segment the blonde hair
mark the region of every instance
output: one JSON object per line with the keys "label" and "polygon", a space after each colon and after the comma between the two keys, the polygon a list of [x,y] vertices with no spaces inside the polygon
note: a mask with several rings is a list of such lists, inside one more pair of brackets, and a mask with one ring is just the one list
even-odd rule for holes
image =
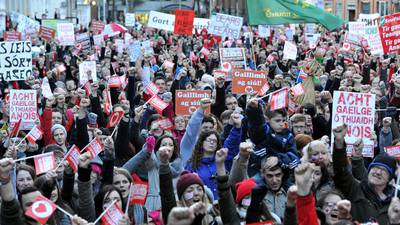
{"label": "blonde hair", "polygon": [[120,175],[122,175],[126,177],[129,181],[131,184],[133,181],[133,180],[130,174],[127,170],[122,168],[114,167],[114,172],[113,176]]}

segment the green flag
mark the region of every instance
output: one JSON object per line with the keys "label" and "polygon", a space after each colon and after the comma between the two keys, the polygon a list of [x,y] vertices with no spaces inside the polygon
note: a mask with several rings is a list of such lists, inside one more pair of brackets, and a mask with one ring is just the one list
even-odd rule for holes
{"label": "green flag", "polygon": [[312,5],[308,3],[303,0],[247,0],[247,5],[249,21],[249,25],[276,25],[287,24],[310,23],[319,23],[325,27],[329,30],[333,30],[343,25],[344,21],[334,15]]}

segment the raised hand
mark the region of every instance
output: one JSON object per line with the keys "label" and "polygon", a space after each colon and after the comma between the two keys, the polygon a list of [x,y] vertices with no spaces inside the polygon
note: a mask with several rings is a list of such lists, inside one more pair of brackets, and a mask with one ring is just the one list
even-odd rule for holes
{"label": "raised hand", "polygon": [[350,219],[351,217],[351,213],[350,215],[351,209],[351,202],[347,200],[341,200],[335,204],[338,210],[338,219]]}
{"label": "raised hand", "polygon": [[225,148],[221,148],[223,149],[218,150],[215,155],[215,160],[217,165],[220,164],[220,165],[222,164],[223,165],[226,159],[228,151],[229,150]]}
{"label": "raised hand", "polygon": [[158,151],[159,155],[159,157],[161,164],[169,164],[170,160],[172,156],[173,150],[171,147],[167,146],[164,146],[160,147]]}
{"label": "raised hand", "polygon": [[295,170],[295,177],[297,189],[297,194],[300,196],[306,196],[310,194],[311,188],[313,184],[312,176],[314,171],[314,164],[306,162],[299,165]]}
{"label": "raised hand", "polygon": [[86,152],[80,156],[79,159],[79,167],[84,168],[88,168],[90,164],[91,160],[91,156],[89,152]]}
{"label": "raised hand", "polygon": [[253,148],[253,144],[249,142],[244,142],[240,143],[239,147],[240,153],[239,151],[240,156],[244,158],[248,158],[250,155],[250,154],[254,152]]}
{"label": "raised hand", "polygon": [[337,148],[343,148],[345,143],[344,139],[347,132],[347,125],[345,124],[342,125],[337,127],[333,129],[333,132],[335,140],[335,144]]}
{"label": "raised hand", "polygon": [[352,157],[354,159],[361,159],[363,157],[362,152],[364,146],[362,138],[360,138],[353,144]]}
{"label": "raised hand", "polygon": [[199,108],[204,111],[211,106],[211,99],[207,98],[204,98],[200,100],[200,106]]}

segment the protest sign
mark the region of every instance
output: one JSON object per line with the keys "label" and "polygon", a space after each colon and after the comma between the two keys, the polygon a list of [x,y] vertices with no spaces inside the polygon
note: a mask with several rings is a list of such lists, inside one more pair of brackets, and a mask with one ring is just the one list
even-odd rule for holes
{"label": "protest sign", "polygon": [[57,26],[57,38],[61,45],[66,46],[73,46],[75,45],[75,41],[74,28],[72,23],[58,23]]}
{"label": "protest sign", "polygon": [[22,119],[21,130],[30,130],[35,124],[37,117],[37,90],[23,90],[11,89],[10,92],[10,105],[9,103],[10,111],[10,122],[13,123],[17,122]]}
{"label": "protest sign", "polygon": [[191,35],[192,34],[194,19],[195,14],[193,10],[179,10],[178,8],[175,12],[175,13],[174,34],[189,35]]}
{"label": "protest sign", "polygon": [[[176,90],[175,95],[175,111],[177,115],[189,115],[196,111],[200,104],[200,100],[204,98],[211,98],[211,92],[208,90],[196,90],[192,91],[186,90]],[[210,108],[209,108],[205,111],[210,112]]]}
{"label": "protest sign", "polygon": [[209,25],[210,23],[210,19],[204,18],[194,18],[193,26],[193,30],[192,33],[195,34],[195,30],[196,28],[199,33],[204,29],[208,30]]}
{"label": "protest sign", "polygon": [[221,70],[225,72],[231,73],[233,69],[247,69],[246,65],[245,50],[244,48],[220,48],[219,50],[220,54]]}
{"label": "protest sign", "polygon": [[393,146],[388,146],[384,148],[385,152],[390,155],[399,159],[400,157],[400,145],[397,145]]}
{"label": "protest sign", "polygon": [[147,55],[152,55],[154,52],[153,47],[151,45],[151,41],[149,40],[145,40],[147,41],[142,41],[141,43],[141,47],[144,51],[144,54]]}
{"label": "protest sign", "polygon": [[156,109],[159,114],[162,114],[163,110],[168,106],[168,104],[164,102],[161,98],[156,95],[154,95],[149,101],[150,104]]}
{"label": "protest sign", "polygon": [[289,41],[285,41],[285,43],[283,53],[283,59],[289,59],[296,60],[297,54],[297,48],[296,44],[293,43]]}
{"label": "protest sign", "polygon": [[364,22],[349,22],[348,25],[348,29],[349,33],[352,33],[360,35],[364,35],[365,33],[365,29],[366,23]]}
{"label": "protest sign", "polygon": [[54,29],[42,26],[41,26],[39,31],[39,35],[40,37],[48,42],[49,42],[55,37],[55,33],[56,31]]}
{"label": "protest sign", "polygon": [[87,52],[91,51],[91,46],[90,37],[88,32],[84,33],[76,34],[75,38],[76,40],[76,44],[80,44],[81,45],[81,49],[83,52]]}
{"label": "protest sign", "polygon": [[271,29],[269,25],[258,25],[258,36],[262,38],[266,38],[270,36],[271,34],[271,30],[269,29]]}
{"label": "protest sign", "polygon": [[360,14],[359,17],[358,21],[364,22],[366,24],[365,27],[364,36],[366,39],[370,50],[372,55],[376,55],[379,56],[383,55],[383,50],[381,38],[379,33],[378,22],[380,15],[378,14]]}
{"label": "protest sign", "polygon": [[105,44],[104,40],[104,36],[101,34],[97,35],[93,35],[93,37],[94,45],[99,46],[103,46]]}
{"label": "protest sign", "polygon": [[123,50],[125,46],[124,41],[123,39],[115,39],[115,43],[117,48],[117,52],[119,53],[123,53]]}
{"label": "protest sign", "polygon": [[135,25],[135,14],[133,13],[126,13],[125,16],[125,26],[130,27],[134,27]]}
{"label": "protest sign", "polygon": [[44,77],[42,81],[41,87],[42,91],[42,93],[43,97],[48,98],[54,97],[53,96],[53,94],[51,90],[49,82],[47,77]]}
{"label": "protest sign", "polygon": [[315,31],[315,26],[316,28],[315,24],[311,23],[306,23],[304,27],[305,33],[314,33]]}
{"label": "protest sign", "polygon": [[129,47],[130,57],[130,61],[132,62],[136,62],[137,58],[142,54],[141,49],[141,43],[137,41],[136,41],[132,43],[127,47]]}
{"label": "protest sign", "polygon": [[90,80],[94,81],[95,82],[97,81],[96,64],[96,62],[94,61],[85,61],[80,64],[79,65],[79,73],[80,79],[79,77],[80,85],[84,85]]}
{"label": "protest sign", "polygon": [[267,75],[266,73],[262,71],[246,70],[233,70],[232,91],[232,93],[239,94],[247,94],[255,92],[258,92],[264,85],[267,81]]}
{"label": "protest sign", "polygon": [[26,80],[32,73],[32,55],[31,42],[27,41],[23,42],[0,42],[0,78],[5,81]]}
{"label": "protest sign", "polygon": [[55,204],[50,200],[42,196],[38,196],[27,210],[25,213],[25,215],[31,218],[32,218],[41,224],[45,224],[57,208],[56,204]]}
{"label": "protest sign", "polygon": [[217,36],[226,37],[239,38],[240,36],[241,29],[243,24],[243,19],[242,17],[238,17],[225,14],[217,13],[218,14],[212,16],[209,28],[209,33]]}
{"label": "protest sign", "polygon": [[157,120],[158,123],[161,129],[166,130],[172,130],[174,128],[174,124],[172,123],[170,119],[166,118],[162,119]]}
{"label": "protest sign", "polygon": [[174,32],[174,24],[175,16],[170,14],[163,13],[155,11],[150,11],[147,27],[150,27],[163,30]]}
{"label": "protest sign", "polygon": [[13,42],[14,41],[19,41],[23,40],[21,38],[21,32],[11,31],[6,31],[8,32],[4,32],[4,40],[7,41]]}
{"label": "protest sign", "polygon": [[[374,157],[374,144],[372,140],[369,140],[374,129],[375,103],[375,94],[349,92],[335,91],[333,97],[332,130],[337,127],[345,123],[348,130],[345,139],[347,146],[347,150],[348,154],[351,154],[354,142],[355,142],[360,138],[362,138],[364,143],[363,156],[366,157]],[[334,137],[330,140],[333,147]],[[332,132],[332,137],[333,137],[333,130]]]}
{"label": "protest sign", "polygon": [[400,52],[400,26],[398,25],[400,21],[400,13],[396,13],[394,14],[388,15],[380,18],[379,28],[381,40],[383,48],[384,53],[395,53]]}
{"label": "protest sign", "polygon": [[98,34],[102,32],[105,26],[105,23],[101,21],[93,20],[92,19],[91,24],[90,28],[92,32],[93,30],[93,32]]}

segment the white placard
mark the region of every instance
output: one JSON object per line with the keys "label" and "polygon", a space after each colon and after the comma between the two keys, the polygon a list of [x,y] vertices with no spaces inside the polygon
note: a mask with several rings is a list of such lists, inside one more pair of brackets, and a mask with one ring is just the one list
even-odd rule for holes
{"label": "white placard", "polygon": [[11,89],[9,96],[10,105],[9,103],[10,111],[10,123],[17,123],[21,118],[21,125],[20,130],[30,130],[35,124],[37,117],[37,90],[21,90]]}
{"label": "white placard", "polygon": [[210,19],[204,18],[194,18],[193,29],[193,34],[195,34],[195,30],[196,28],[198,32],[201,33],[202,29],[204,29],[208,30],[209,25],[210,23]]}
{"label": "white placard", "polygon": [[130,27],[134,27],[135,25],[135,14],[133,13],[126,13],[125,16],[125,26]]}
{"label": "white placard", "polygon": [[266,38],[270,36],[271,34],[271,29],[269,25],[258,25],[258,36],[262,38]]}
{"label": "white placard", "polygon": [[283,53],[283,59],[289,59],[296,60],[297,54],[297,49],[296,44],[293,43],[289,41],[285,41],[285,43]]}
{"label": "white placard", "polygon": [[84,85],[90,80],[94,81],[95,82],[97,81],[96,64],[96,62],[94,61],[85,61],[80,64],[79,65],[79,73],[80,77],[79,82],[80,80],[80,85]]}
{"label": "white placard", "polygon": [[366,23],[365,24],[365,29],[364,36],[367,41],[369,47],[372,55],[375,55],[380,56],[384,54],[381,39],[379,32],[378,24],[380,16],[379,14],[360,14],[359,17],[358,21]]}
{"label": "white placard", "polygon": [[365,29],[366,23],[364,22],[350,22],[349,21],[348,26],[349,33],[352,33],[360,35],[364,35],[365,33]]}
{"label": "white placard", "polygon": [[32,51],[31,42],[27,41],[23,42],[0,42],[0,80],[10,81],[19,80],[26,80],[32,73]]}
{"label": "white placard", "polygon": [[174,29],[174,24],[175,16],[170,14],[163,13],[155,11],[150,11],[147,27],[150,27],[163,30],[172,31],[173,33]]}
{"label": "white placard", "polygon": [[[374,153],[374,143],[370,140],[371,134],[374,130],[375,104],[375,94],[363,93],[349,92],[335,91],[333,98],[332,130],[344,123],[348,126],[348,131],[344,141],[347,143],[347,153],[351,154],[353,146],[352,144],[360,138],[363,138],[364,146],[363,153],[364,157],[373,157]],[[331,138],[331,146],[333,146],[334,138]],[[332,137],[334,137],[333,132],[332,133]]]}
{"label": "white placard", "polygon": [[103,34],[98,34],[100,35],[93,35],[93,37],[94,45],[99,46],[103,46],[105,42],[104,43],[104,38]]}
{"label": "white placard", "polygon": [[67,46],[73,46],[75,45],[75,41],[74,28],[72,23],[58,23],[57,26],[57,38],[60,43],[60,45]]}
{"label": "white placard", "polygon": [[241,17],[232,16],[230,15],[217,13],[217,14],[212,16],[209,28],[209,33],[218,36],[225,37],[240,38],[240,34],[243,23],[243,18]]}

